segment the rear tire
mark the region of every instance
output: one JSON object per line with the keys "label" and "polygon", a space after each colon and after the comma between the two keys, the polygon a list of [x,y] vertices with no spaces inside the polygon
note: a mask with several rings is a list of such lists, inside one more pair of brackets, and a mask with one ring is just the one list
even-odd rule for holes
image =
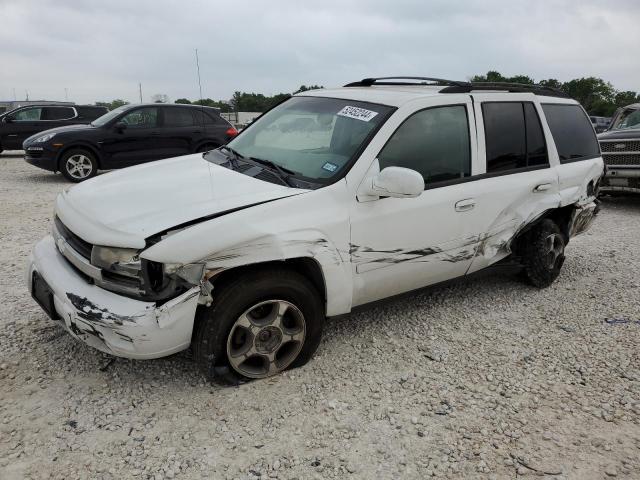
{"label": "rear tire", "polygon": [[552,284],[559,275],[565,259],[564,251],[566,243],[565,238],[557,224],[549,219],[545,219],[526,234],[522,241],[522,258],[524,266],[524,275],[526,280],[531,284],[539,288],[547,287]]}
{"label": "rear tire", "polygon": [[295,272],[281,268],[250,272],[234,278],[219,288],[214,288],[212,306],[199,309],[192,342],[195,360],[202,372],[211,379],[216,377],[227,382],[236,383],[244,378],[265,378],[279,373],[287,369],[302,366],[310,360],[320,343],[325,316],[323,303],[319,294],[308,279]]}
{"label": "rear tire", "polygon": [[69,180],[76,183],[89,179],[97,174],[98,166],[97,161],[92,153],[83,149],[73,149],[64,153],[60,160],[59,168],[62,174]]}
{"label": "rear tire", "polygon": [[197,148],[196,153],[203,153],[218,148],[218,145],[210,143],[207,143],[202,145]]}

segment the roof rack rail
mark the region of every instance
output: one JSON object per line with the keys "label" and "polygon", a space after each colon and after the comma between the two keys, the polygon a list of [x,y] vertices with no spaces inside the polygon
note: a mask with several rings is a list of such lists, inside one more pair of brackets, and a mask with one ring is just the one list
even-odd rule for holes
{"label": "roof rack rail", "polygon": [[535,84],[527,84],[503,82],[466,82],[465,84],[448,86],[439,91],[442,93],[467,93],[473,90],[498,91],[519,92],[526,92],[537,95],[566,98],[571,98],[571,96],[560,90],[552,87]]}
{"label": "roof rack rail", "polygon": [[[360,81],[354,82],[344,85],[344,87],[368,87],[375,84],[380,85],[423,85],[428,84],[425,82],[432,82],[438,85],[446,85],[458,87],[463,87],[468,85],[468,82],[451,80],[429,77],[401,76],[393,76],[389,77],[366,78]],[[386,80],[416,80],[421,82],[419,83],[405,82],[390,82]]]}

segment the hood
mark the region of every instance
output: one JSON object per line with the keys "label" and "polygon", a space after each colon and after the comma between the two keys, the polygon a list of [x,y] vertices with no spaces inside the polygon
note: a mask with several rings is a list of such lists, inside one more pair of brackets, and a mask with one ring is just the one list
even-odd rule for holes
{"label": "hood", "polygon": [[636,128],[628,128],[630,129],[625,129],[609,130],[602,133],[597,136],[599,140],[615,140],[636,139],[640,138],[640,129]]}
{"label": "hood", "polygon": [[45,134],[56,133],[58,134],[63,133],[72,132],[76,132],[80,130],[92,130],[98,128],[88,124],[72,124],[74,125],[63,126],[41,131],[27,138],[23,143],[28,143],[36,138],[41,136]]}
{"label": "hood", "polygon": [[56,201],[56,213],[68,228],[86,241],[94,244],[118,247],[143,248],[148,237],[188,222],[249,206],[303,193],[307,191],[267,182],[222,167],[205,160],[202,154],[194,154],[149,163],[104,174],[73,187],[59,195]]}

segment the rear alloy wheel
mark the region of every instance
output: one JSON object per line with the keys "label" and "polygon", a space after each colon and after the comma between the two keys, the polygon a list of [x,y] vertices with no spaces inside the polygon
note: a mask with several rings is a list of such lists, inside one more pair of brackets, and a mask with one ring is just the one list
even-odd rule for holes
{"label": "rear alloy wheel", "polygon": [[60,162],[60,169],[64,176],[69,180],[76,183],[83,181],[96,175],[97,171],[97,163],[92,154],[84,150],[72,150],[65,153]]}
{"label": "rear alloy wheel", "polygon": [[565,258],[564,252],[566,243],[565,238],[556,223],[549,219],[545,219],[538,225],[524,238],[523,261],[525,267],[524,272],[527,279],[532,285],[541,288],[549,286],[558,277]]}

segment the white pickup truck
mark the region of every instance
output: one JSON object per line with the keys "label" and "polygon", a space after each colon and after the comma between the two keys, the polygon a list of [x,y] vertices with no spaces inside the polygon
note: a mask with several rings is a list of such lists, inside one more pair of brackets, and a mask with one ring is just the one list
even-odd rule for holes
{"label": "white pickup truck", "polygon": [[476,84],[419,77],[364,79],[337,89],[314,90],[295,95],[260,117],[226,146],[204,153],[164,160],[103,175],[61,193],[56,202],[52,233],[35,246],[28,265],[27,284],[34,299],[74,337],[104,352],[124,357],[149,360],[193,347],[196,361],[208,373],[224,371],[244,377],[262,378],[308,362],[318,346],[325,318],[348,313],[355,307],[476,272],[506,259],[521,265],[529,282],[541,288],[554,282],[564,261],[564,250],[571,237],[587,229],[597,211],[596,197],[604,165],[590,119],[578,103],[546,87],[505,84]]}

